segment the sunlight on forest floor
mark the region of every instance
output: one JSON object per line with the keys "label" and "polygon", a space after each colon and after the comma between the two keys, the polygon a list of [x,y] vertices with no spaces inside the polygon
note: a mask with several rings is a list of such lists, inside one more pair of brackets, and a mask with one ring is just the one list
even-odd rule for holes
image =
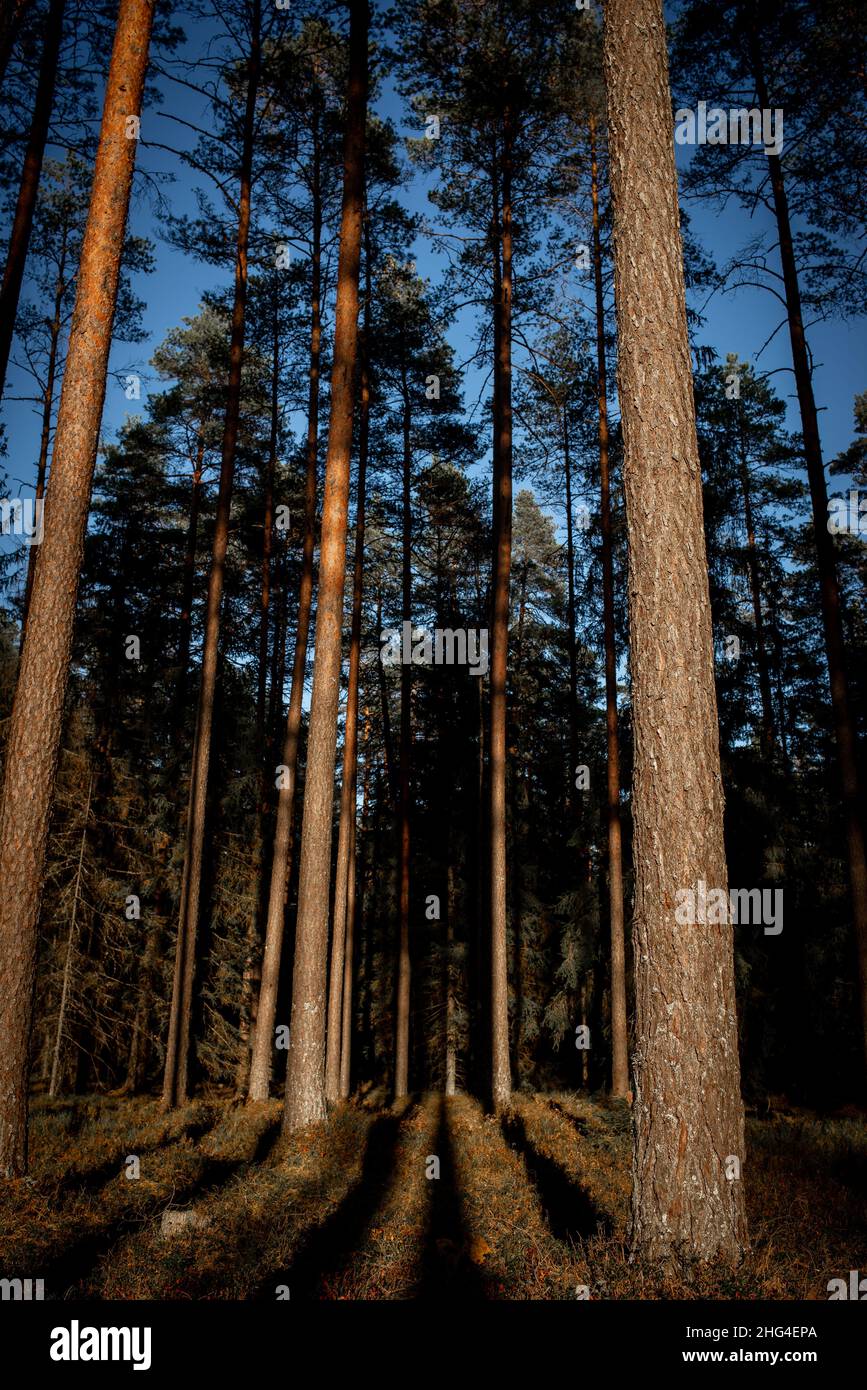
{"label": "sunlight on forest floor", "polygon": [[[198,1100],[165,1117],[156,1100],[92,1098],[34,1104],[31,1177],[6,1184],[0,1197],[0,1229],[5,1273],[43,1279],[50,1298],[570,1299],[585,1285],[591,1298],[826,1299],[829,1279],[847,1275],[853,1250],[867,1248],[867,1126],[858,1119],[824,1119],[803,1113],[747,1122],[746,1184],[753,1251],[738,1271],[702,1266],[682,1283],[627,1261],[625,1241],[630,1189],[630,1128],[628,1106],[585,1094],[518,1094],[500,1120],[486,1114],[476,1099],[428,1094],[389,1106],[381,1094],[339,1107],[327,1125],[283,1139],[279,1101],[244,1107],[220,1099]],[[191,1213],[187,1223],[165,1234],[165,1213]]]}

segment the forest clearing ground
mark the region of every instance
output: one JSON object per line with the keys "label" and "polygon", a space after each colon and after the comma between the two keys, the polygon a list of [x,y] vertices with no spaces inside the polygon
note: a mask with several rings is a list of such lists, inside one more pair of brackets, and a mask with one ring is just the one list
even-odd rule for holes
{"label": "forest clearing ground", "polygon": [[[82,1280],[103,1251],[116,1243],[126,1228],[148,1220],[172,1202],[189,1199],[209,1179],[223,1180],[245,1159],[236,1127],[225,1128],[225,1120],[198,1144],[192,1136],[220,1116],[219,1107],[198,1102],[166,1116],[159,1115],[155,1103],[142,1128],[128,1122],[118,1127],[121,1136],[84,1133],[82,1148],[67,1166],[69,1194],[58,1190],[56,1178],[51,1180],[51,1191],[37,1183],[17,1211],[3,1211],[4,1263],[23,1275],[46,1278],[48,1296],[63,1294]],[[271,1104],[248,1118],[247,1150],[252,1157],[260,1146],[266,1129],[276,1129],[280,1106]],[[92,1180],[95,1170],[101,1174],[111,1152],[115,1176],[99,1185]],[[128,1176],[126,1158],[134,1156],[139,1160],[139,1177]],[[90,1179],[81,1187],[77,1180],[83,1173]]]}
{"label": "forest clearing ground", "polygon": [[371,1130],[389,1119],[347,1104],[335,1112],[329,1123],[280,1139],[266,1161],[245,1169],[229,1184],[195,1202],[195,1212],[207,1223],[164,1239],[156,1223],[118,1243],[105,1258],[86,1292],[101,1298],[227,1298],[275,1297],[278,1286],[290,1283],[291,1266],[318,1229],[336,1213],[361,1181]]}
{"label": "forest clearing ground", "polygon": [[[752,1249],[740,1268],[698,1267],[689,1278],[666,1277],[627,1259],[631,1156],[628,1106],[585,1094],[516,1093],[499,1120],[486,1115],[475,1098],[434,1094],[388,1106],[381,1091],[336,1108],[326,1125],[280,1138],[281,1101],[252,1106],[205,1099],[163,1116],[156,1101],[86,1098],[78,1103],[35,1106],[32,1177],[0,1186],[0,1235],[4,1276],[45,1278],[47,1297],[274,1299],[282,1285],[293,1299],[574,1299],[578,1285],[587,1285],[590,1298],[826,1299],[829,1279],[847,1276],[859,1249],[867,1250],[867,1128],[861,1118],[824,1118],[803,1112],[747,1121],[745,1174]],[[164,1237],[161,1216],[186,1206],[207,1223]],[[141,1162],[139,1179],[126,1178],[125,1159],[135,1153]],[[430,1157],[440,1159],[440,1177],[427,1176]]]}
{"label": "forest clearing ground", "polygon": [[[306,1252],[313,1276],[308,1282],[305,1269],[297,1262],[291,1272],[292,1294],[330,1299],[393,1300],[417,1297],[423,1279],[425,1247],[432,1216],[432,1196],[437,1181],[426,1176],[427,1159],[437,1155],[443,1097],[428,1093],[417,1104],[408,1104],[399,1119],[387,1167],[367,1194],[363,1228],[350,1241],[347,1214],[342,1212],[339,1258],[330,1263],[324,1250]],[[376,1190],[381,1191],[381,1200],[375,1201]]]}
{"label": "forest clearing ground", "polygon": [[449,1132],[464,1236],[463,1247],[454,1252],[455,1261],[468,1260],[477,1268],[483,1296],[492,1299],[563,1299],[576,1297],[576,1287],[587,1282],[586,1268],[573,1247],[555,1238],[545,1222],[542,1206],[521,1157],[506,1144],[499,1120],[484,1114],[480,1103],[462,1094],[446,1101]]}
{"label": "forest clearing ground", "polygon": [[577,1129],[565,1112],[549,1104],[544,1097],[515,1093],[503,1119],[505,1136],[522,1150],[530,1173],[541,1194],[550,1226],[558,1237],[569,1239],[600,1233],[623,1233],[628,1216],[630,1188],[629,1177],[629,1144],[605,1124],[602,1112],[587,1105],[580,1116],[584,1132]]}
{"label": "forest clearing ground", "polygon": [[[628,1261],[626,1244],[631,1162],[629,1110],[623,1103],[566,1093],[518,1101],[530,1145],[568,1175],[574,1171],[599,1212],[609,1212],[612,1226],[578,1240],[578,1246],[590,1266],[590,1298],[825,1300],[829,1280],[846,1274],[857,1249],[867,1250],[867,1129],[862,1120],[825,1118],[810,1114],[747,1121],[744,1170],[751,1248],[739,1269],[713,1265],[696,1267],[689,1278],[660,1277],[659,1272]],[[578,1136],[577,1152],[570,1160],[570,1140],[562,1121],[571,1122]],[[543,1101],[560,1123],[545,1124],[540,1116]]]}

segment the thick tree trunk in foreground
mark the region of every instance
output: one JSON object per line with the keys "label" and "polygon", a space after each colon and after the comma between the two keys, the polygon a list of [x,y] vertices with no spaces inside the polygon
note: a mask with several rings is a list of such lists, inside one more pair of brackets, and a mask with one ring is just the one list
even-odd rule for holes
{"label": "thick tree trunk in foreground", "polygon": [[698,879],[727,893],[713,649],[675,167],[665,31],[660,0],[609,0],[605,10],[604,66],[607,85],[620,395],[625,447],[624,473],[630,557],[630,619],[635,741],[634,809],[636,894],[633,928],[636,986],[635,1102],[631,1242],[634,1253],[657,1260],[739,1258],[747,1241],[742,1183],[727,1178],[726,1159],[744,1160],[743,1106],[741,1101],[731,925],[679,925],[674,918],[678,891],[695,887]]}
{"label": "thick tree trunk in foreground", "polygon": [[[365,522],[366,480],[369,440],[369,382],[366,361],[361,357],[357,497],[352,618],[340,811],[336,865],[329,994],[326,1072],[326,1098],[331,1104],[340,1098],[344,1051],[346,1046],[345,1031],[351,1024],[351,1005],[354,893],[354,847],[356,812],[358,721]],[[370,266],[367,248],[364,343],[369,341]]]}
{"label": "thick tree trunk in foreground", "polygon": [[512,507],[511,309],[512,289],[511,132],[509,111],[504,116],[504,143],[502,155],[500,208],[495,194],[495,331],[494,550],[490,683],[490,843],[491,1097],[495,1109],[505,1105],[511,1093],[508,1016],[506,767],[507,673],[510,591]]}
{"label": "thick tree trunk in foreground", "polygon": [[[800,290],[782,162],[778,155],[767,154],[768,167],[773,195],[796,385],[801,419],[805,461],[810,491],[835,734],[840,771],[855,941],[858,965],[863,1054],[867,1062],[867,848],[864,825],[864,788],[860,785],[856,733],[848,688],[840,595],[833,538],[828,529],[828,500],[817,414],[801,306]],[[758,35],[753,29],[750,41],[759,103],[769,102]]]}
{"label": "thick tree trunk in foreground", "polygon": [[597,353],[598,421],[603,590],[603,614],[605,662],[607,758],[607,811],[609,887],[612,1065],[611,1094],[616,1097],[626,1097],[629,1090],[621,819],[620,814],[620,772],[618,726],[612,540],[611,528],[609,440],[601,243],[600,233],[598,168],[595,118],[589,121]]}
{"label": "thick tree trunk in foreground", "polygon": [[154,0],[121,0],[107,87],[56,433],[42,549],[35,577],[7,746],[0,831],[0,1035],[0,1175],[17,1176],[26,1171],[28,1062],[40,900],[74,624],[75,607],[102,409],[124,234],[137,142],[126,138],[126,117],[139,113],[149,47]]}
{"label": "thick tree trunk in foreground", "polygon": [[59,52],[62,35],[65,0],[51,0],[45,27],[44,45],[35,102],[0,295],[0,398],[4,391],[9,358],[31,232],[55,92]]}
{"label": "thick tree trunk in foreground", "polygon": [[314,123],[314,142],[312,179],[311,311],[303,550],[291,688],[282,755],[283,774],[278,797],[256,1029],[250,1071],[249,1100],[256,1101],[268,1099],[284,930],[286,893],[291,869],[298,759],[314,577],[321,338],[321,246],[322,224],[318,128]]}
{"label": "thick tree trunk in foreground", "polygon": [[355,367],[358,332],[359,274],[364,190],[364,152],[367,99],[367,40],[369,19],[367,0],[351,0],[349,80],[344,155],[344,173],[329,433],[324,494],[312,695],[311,699],[298,896],[298,907],[284,1126],[290,1132],[326,1118],[324,1081],[329,899],[333,799],[341,659]]}
{"label": "thick tree trunk in foreground", "polygon": [[203,863],[210,759],[217,674],[220,621],[240,411],[248,277],[247,268],[255,113],[261,63],[259,0],[254,0],[251,48],[247,64],[247,88],[244,119],[229,370],[217,510],[206,604],[201,680],[191,767],[184,866],[162,1101],[164,1109],[183,1103],[187,1097],[189,1052],[199,910]]}

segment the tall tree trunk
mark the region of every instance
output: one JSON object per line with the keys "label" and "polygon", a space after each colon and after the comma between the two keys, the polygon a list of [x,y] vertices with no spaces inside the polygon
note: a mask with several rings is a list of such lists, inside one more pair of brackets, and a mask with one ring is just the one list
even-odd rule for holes
{"label": "tall tree trunk", "polygon": [[265,739],[268,662],[268,646],[271,588],[271,563],[274,516],[274,489],[276,470],[279,423],[280,326],[277,291],[275,286],[272,325],[272,357],[269,448],[263,480],[264,503],[260,601],[258,677],[257,702],[257,743],[262,748]]}
{"label": "tall tree trunk", "polygon": [[284,929],[286,894],[291,872],[298,759],[313,590],[316,517],[321,342],[321,256],[322,212],[319,126],[314,119],[313,133],[311,261],[311,311],[303,550],[290,698],[282,754],[283,775],[278,796],[256,1032],[250,1070],[249,1100],[256,1101],[268,1099]]}
{"label": "tall tree trunk", "polygon": [[251,1057],[258,1017],[258,1001],[261,985],[261,925],[267,911],[267,884],[266,844],[271,803],[269,776],[271,745],[267,724],[268,702],[267,697],[269,630],[272,585],[271,564],[275,482],[279,425],[279,376],[280,368],[279,301],[275,277],[272,306],[272,356],[269,447],[263,475],[264,510],[261,573],[256,732],[256,745],[260,760],[258,808],[253,871],[254,884],[253,899],[247,925],[239,1018],[239,1046],[235,1085],[236,1094],[241,1098],[247,1093],[250,1077]]}
{"label": "tall tree trunk", "polygon": [[[379,659],[377,666],[383,729],[383,753],[385,769],[385,780],[389,801],[393,802],[395,777],[394,758],[392,742],[389,697],[383,662]],[[376,629],[378,641],[382,632],[382,597],[380,589],[377,595]]]}
{"label": "tall tree trunk", "polygon": [[339,1083],[339,1098],[348,1099],[350,1089],[352,1053],[353,1009],[353,996],[356,902],[356,823],[354,815],[350,827],[350,840],[347,870],[346,915],[343,986],[342,993],[341,1044]]}
{"label": "tall tree trunk", "polygon": [[[411,967],[410,950],[410,896],[412,712],[412,666],[404,660],[401,665],[401,698],[399,744],[398,838],[398,929],[394,1093],[397,1099],[408,1093]],[[411,583],[411,535],[412,531],[411,490],[412,451],[411,442],[412,416],[408,380],[404,369],[402,384],[403,401],[402,424],[403,449],[402,490],[402,623],[411,622],[412,612]]]}
{"label": "tall tree trunk", "polygon": [[0,294],[0,398],[3,394],[15,324],[54,98],[60,45],[62,36],[65,0],[51,0],[45,26],[44,43],[36,96]]}
{"label": "tall tree trunk", "polygon": [[501,194],[495,253],[501,259],[499,301],[495,306],[495,350],[497,362],[494,467],[494,557],[490,683],[490,792],[491,964],[491,1098],[496,1109],[506,1104],[511,1093],[508,1014],[506,812],[507,677],[512,515],[511,306],[512,299],[511,116],[508,108],[504,115],[504,139],[500,166]]}
{"label": "tall tree trunk", "polygon": [[171,721],[171,738],[173,751],[177,753],[182,741],[185,708],[187,699],[192,632],[192,617],[198,538],[198,530],[203,484],[203,472],[205,445],[205,424],[202,420],[199,427],[197,450],[192,472],[179,621],[180,629],[178,642],[177,671]]}
{"label": "tall tree trunk", "polygon": [[605,10],[604,65],[607,88],[621,412],[624,436],[624,476],[630,560],[630,622],[635,746],[634,803],[636,884],[633,929],[636,987],[635,1105],[631,1242],[634,1252],[655,1260],[739,1258],[747,1241],[742,1181],[729,1181],[728,1157],[745,1161],[731,925],[679,925],[674,915],[679,894],[703,881],[728,895],[712,634],[672,129],[662,0],[608,0]]}
{"label": "tall tree trunk", "polygon": [[369,18],[367,0],[350,0],[349,78],[344,153],[344,173],[329,433],[322,523],[313,686],[311,699],[299,881],[292,1006],[284,1126],[290,1132],[326,1118],[324,1079],[329,900],[333,797],[341,658],[355,366],[358,331],[359,272],[364,190],[364,162],[367,97],[367,53]]}
{"label": "tall tree trunk", "polygon": [[447,867],[447,914],[444,981],[445,993],[445,1046],[444,1091],[446,1096],[454,1096],[456,1091],[457,1045],[454,952],[455,946],[455,927],[457,908],[454,867],[450,855]]}
{"label": "tall tree trunk", "polygon": [[106,93],[54,446],[54,459],[42,540],[7,744],[0,830],[0,1023],[0,1175],[21,1176],[26,1170],[28,1065],[40,900],[70,658],[77,592],[103,403],[122,248],[137,142],[126,139],[126,117],[139,111],[147,61],[154,0],[121,0]]}
{"label": "tall tree trunk", "polygon": [[51,1072],[48,1092],[49,1098],[56,1098],[59,1087],[63,1036],[70,991],[70,985],[77,930],[78,909],[81,893],[81,883],[94,777],[92,770],[89,779],[73,896],[73,904],[65,957],[61,995],[52,1058]]}
{"label": "tall tree trunk", "polygon": [[612,539],[611,524],[609,446],[604,308],[599,205],[599,185],[595,118],[589,119],[597,356],[598,429],[600,469],[600,502],[603,586],[603,613],[605,661],[607,762],[607,827],[608,835],[611,998],[612,1072],[611,1094],[616,1097],[626,1097],[629,1092],[621,817],[620,812],[620,771],[618,725]]}
{"label": "tall tree trunk", "polygon": [[574,807],[574,787],[578,758],[577,721],[578,690],[577,669],[576,614],[574,572],[574,529],[572,505],[572,478],[568,413],[568,401],[564,399],[561,406],[562,416],[566,507],[567,549],[567,612],[570,685],[569,720],[569,774],[567,780],[567,806]]}
{"label": "tall tree trunk", "polygon": [[206,605],[201,680],[191,768],[184,866],[162,1101],[166,1110],[184,1102],[187,1098],[190,1038],[196,958],[196,947],[203,860],[221,612],[240,410],[248,280],[248,250],[255,115],[261,64],[261,0],[254,0],[244,117],[235,266],[234,297],[230,341],[230,357],[217,510]]}
{"label": "tall tree trunk", "polygon": [[[849,696],[839,588],[833,537],[828,529],[828,501],[816,407],[801,307],[800,289],[781,157],[767,153],[768,168],[773,194],[796,387],[801,418],[805,461],[812,507],[825,643],[844,812],[855,943],[858,963],[863,1053],[867,1062],[867,853],[863,817],[864,797],[859,774],[856,734]],[[754,25],[750,29],[751,51],[759,105],[767,107],[769,99],[758,33]]]}
{"label": "tall tree trunk", "polygon": [[[53,313],[50,326],[49,351],[44,392],[40,444],[35,491],[35,499],[38,505],[44,498],[47,478],[52,418],[57,371],[57,363],[62,322],[62,306],[65,284],[68,235],[68,225],[64,222],[54,294]],[[22,614],[21,643],[23,643],[27,622],[38,553],[38,547],[33,544],[30,548]]]}
{"label": "tall tree trunk", "polygon": [[[365,706],[364,719],[362,798],[360,830],[360,845],[355,832],[352,839],[350,871],[350,890],[347,908],[349,933],[353,936],[356,919],[359,926],[359,956],[357,1002],[356,1016],[360,1022],[359,1032],[363,1039],[370,1039],[370,997],[371,979],[370,960],[372,953],[371,933],[367,925],[365,916],[369,873],[372,867],[369,840],[369,790],[371,767],[370,743],[371,723],[369,707]],[[352,1006],[352,961],[350,956],[348,971],[344,978],[344,1018],[342,1034],[341,1071],[341,1099],[348,1098],[350,1091],[353,1049]],[[357,866],[358,900],[356,904],[356,860]],[[347,952],[351,952],[351,940],[348,934]]]}
{"label": "tall tree trunk", "polygon": [[365,267],[364,328],[361,349],[357,498],[352,617],[335,887],[329,992],[326,1070],[326,1100],[332,1104],[340,1098],[345,1026],[351,1026],[352,940],[353,924],[349,899],[354,896],[354,845],[356,813],[359,683],[360,672],[366,487],[369,440],[369,377],[366,357],[369,340],[370,270],[370,236],[365,236]]}

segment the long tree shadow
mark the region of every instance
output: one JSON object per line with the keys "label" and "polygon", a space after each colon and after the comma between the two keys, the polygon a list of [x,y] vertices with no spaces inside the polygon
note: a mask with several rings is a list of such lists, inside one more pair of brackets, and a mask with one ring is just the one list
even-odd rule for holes
{"label": "long tree shadow", "polygon": [[[81,1288],[100,1260],[107,1255],[122,1237],[158,1215],[158,1210],[144,1215],[140,1213],[125,1213],[98,1229],[83,1232],[47,1263],[44,1274],[53,1289],[67,1291],[61,1296],[68,1297],[71,1290],[76,1298],[87,1298]],[[258,1137],[253,1158],[229,1159],[206,1155],[194,1181],[175,1189],[173,1196],[176,1205],[202,1200],[220,1189],[239,1171],[263,1160],[279,1138],[279,1123],[276,1118]],[[180,1144],[184,1140],[176,1140],[167,1145],[159,1145],[153,1152]]]}
{"label": "long tree shadow", "polygon": [[423,1300],[446,1301],[477,1301],[486,1299],[485,1287],[479,1271],[466,1254],[470,1237],[462,1218],[461,1207],[456,1185],[453,1149],[447,1119],[445,1098],[441,1096],[434,1152],[440,1158],[440,1177],[432,1182],[432,1204],[422,1265],[422,1276],[417,1297]]}
{"label": "long tree shadow", "polygon": [[273,1300],[275,1286],[284,1284],[290,1288],[292,1299],[316,1299],[322,1297],[323,1280],[327,1280],[329,1273],[342,1269],[346,1255],[354,1250],[370,1220],[386,1193],[392,1174],[395,1144],[400,1123],[416,1108],[414,1103],[400,1115],[386,1114],[375,1120],[369,1132],[360,1178],[332,1214],[307,1234],[289,1268],[272,1269],[259,1283],[253,1298]]}
{"label": "long tree shadow", "polygon": [[552,1160],[538,1151],[527,1131],[523,1117],[513,1111],[502,1118],[502,1127],[505,1139],[521,1152],[530,1178],[538,1192],[549,1228],[557,1238],[566,1241],[579,1237],[589,1237],[598,1233],[610,1234],[612,1229],[610,1218],[596,1207],[577,1175],[571,1176]]}
{"label": "long tree shadow", "polygon": [[587,1121],[569,1112],[561,1103],[549,1097],[542,1097],[549,1108],[569,1122],[580,1137],[585,1138],[589,1136],[590,1128]]}

